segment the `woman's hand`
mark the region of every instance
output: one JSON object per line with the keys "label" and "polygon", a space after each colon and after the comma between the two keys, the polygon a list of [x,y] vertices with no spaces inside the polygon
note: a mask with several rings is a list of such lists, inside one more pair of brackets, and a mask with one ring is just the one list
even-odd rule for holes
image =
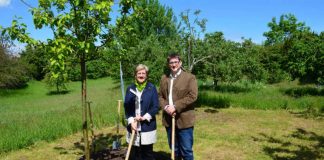
{"label": "woman's hand", "polygon": [[146,120],[145,119],[144,117],[140,116],[136,116],[134,119],[139,122],[142,121]]}
{"label": "woman's hand", "polygon": [[131,128],[132,130],[137,131],[137,120],[133,120],[135,121],[131,123]]}

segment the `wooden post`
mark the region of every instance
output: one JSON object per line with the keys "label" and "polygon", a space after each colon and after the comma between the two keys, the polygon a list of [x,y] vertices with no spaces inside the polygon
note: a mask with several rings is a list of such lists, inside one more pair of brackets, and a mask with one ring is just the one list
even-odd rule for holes
{"label": "wooden post", "polygon": [[94,137],[94,129],[93,120],[93,116],[90,105],[92,102],[91,101],[87,101],[88,105],[89,116],[90,120],[90,127],[92,140]]}
{"label": "wooden post", "polygon": [[172,116],[172,128],[171,143],[171,159],[174,160],[175,158],[175,154],[174,156],[175,152],[175,116]]}
{"label": "wooden post", "polygon": [[86,160],[90,160],[90,149],[89,145],[88,132],[88,126],[87,121],[88,123],[87,116],[87,106],[86,104],[82,105],[84,106],[83,109],[84,107],[83,118],[84,116],[83,123],[83,134],[85,149],[85,156]]}

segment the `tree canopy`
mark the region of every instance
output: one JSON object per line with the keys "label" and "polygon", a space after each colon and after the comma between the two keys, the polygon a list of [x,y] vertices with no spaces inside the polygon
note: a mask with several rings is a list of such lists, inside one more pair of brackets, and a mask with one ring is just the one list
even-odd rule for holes
{"label": "tree canopy", "polygon": [[[241,43],[225,39],[221,31],[205,33],[207,20],[199,17],[201,10],[191,13],[189,9],[178,15],[174,15],[173,9],[160,4],[158,0],[120,1],[121,13],[112,25],[110,16],[112,1],[50,1],[42,0],[38,8],[32,9],[35,27],[39,29],[49,27],[53,32],[55,38],[42,42],[37,42],[26,34],[26,25],[20,23],[18,19],[14,20],[11,27],[5,30],[11,37],[30,44],[20,57],[32,65],[33,74],[36,79],[47,78],[51,82],[64,88],[64,82],[71,80],[82,80],[82,75],[91,78],[97,78],[107,76],[119,77],[119,63],[123,65],[124,78],[133,79],[133,68],[140,63],[146,64],[151,68],[150,80],[157,85],[161,75],[167,71],[165,60],[169,52],[176,52],[181,54],[186,69],[203,79],[213,79],[214,83],[223,82],[233,82],[245,79],[255,82],[275,83],[284,80],[291,80],[298,79],[303,82],[323,84],[323,41],[323,33],[315,33],[303,22],[299,22],[293,14],[285,14],[280,16],[278,22],[276,16],[268,23],[269,31],[263,32],[267,40],[262,44],[256,44],[249,39],[242,38]],[[84,75],[85,69],[82,65],[87,64],[87,75]]]}

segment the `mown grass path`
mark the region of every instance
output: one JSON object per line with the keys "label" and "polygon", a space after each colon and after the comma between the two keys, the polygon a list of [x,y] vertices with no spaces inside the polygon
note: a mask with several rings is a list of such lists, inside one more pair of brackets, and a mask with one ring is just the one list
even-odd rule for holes
{"label": "mown grass path", "polygon": [[[293,159],[324,159],[324,119],[310,119],[304,118],[302,114],[290,112],[285,110],[255,110],[238,108],[218,109],[202,107],[196,109],[196,114],[197,122],[194,131],[195,136],[194,145],[195,159],[200,160],[231,160],[237,159],[250,160]],[[83,153],[82,149],[83,145],[81,141],[82,135],[79,133],[62,138],[49,143],[45,142],[39,142],[28,148],[15,151],[9,153],[1,156],[0,159],[13,160],[34,160],[53,159],[72,160],[80,158]],[[170,152],[167,145],[165,129],[161,125],[161,121],[158,121],[158,141],[153,148],[157,155],[168,156]],[[102,139],[101,143],[97,143],[97,150],[106,146],[110,147],[115,135],[115,128],[105,128],[95,130],[96,135]],[[122,142],[126,148],[125,139],[123,135]],[[162,119],[159,114],[158,119]],[[123,129],[122,133],[126,133]]]}

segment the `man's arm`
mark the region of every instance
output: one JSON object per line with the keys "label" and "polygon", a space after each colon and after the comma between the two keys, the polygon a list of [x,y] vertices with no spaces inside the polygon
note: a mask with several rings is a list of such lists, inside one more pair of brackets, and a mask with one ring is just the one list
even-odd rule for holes
{"label": "man's arm", "polygon": [[175,104],[175,108],[178,114],[179,113],[181,112],[196,101],[198,96],[198,88],[197,81],[194,75],[191,75],[189,79],[188,80],[188,90],[189,90],[187,94],[182,98],[178,100],[173,104]]}

